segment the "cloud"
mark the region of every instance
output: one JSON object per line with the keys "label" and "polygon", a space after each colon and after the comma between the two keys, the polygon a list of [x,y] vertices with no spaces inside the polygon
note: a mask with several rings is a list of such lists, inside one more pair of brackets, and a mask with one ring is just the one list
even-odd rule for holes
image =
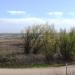
{"label": "cloud", "polygon": [[63,16],[64,13],[62,12],[56,11],[58,12],[49,12],[48,15],[49,15],[52,16],[50,15],[55,16]]}
{"label": "cloud", "polygon": [[36,17],[30,17],[26,18],[0,18],[0,25],[28,25],[39,24],[43,24],[47,22],[50,24],[61,25],[75,25],[75,19],[64,19],[66,18],[60,19],[44,19]]}
{"label": "cloud", "polygon": [[13,15],[22,15],[27,13],[24,11],[7,11],[8,14]]}
{"label": "cloud", "polygon": [[54,13],[53,12],[49,12],[48,15],[53,15]]}
{"label": "cloud", "polygon": [[48,22],[52,24],[54,24],[52,23],[59,25],[57,24],[61,25],[63,24],[64,25],[75,25],[75,19],[68,19],[62,18],[64,19],[48,19]]}
{"label": "cloud", "polygon": [[27,18],[0,18],[0,33],[14,33],[21,32],[21,30],[25,30],[24,29],[35,24],[37,25],[38,24],[44,24],[45,22],[43,19],[35,17],[29,17]]}
{"label": "cloud", "polygon": [[48,23],[51,24],[53,24],[55,28],[59,31],[61,29],[66,29],[68,31],[73,27],[75,27],[75,19],[67,19],[63,18],[65,19],[48,19]]}
{"label": "cloud", "polygon": [[14,19],[10,18],[0,18],[0,25],[26,25],[39,24],[45,23],[45,21],[43,19],[35,17],[31,17],[27,18],[15,18],[17,19],[13,18]]}
{"label": "cloud", "polygon": [[43,24],[48,23],[49,25],[53,24],[56,29],[59,30],[61,27],[61,29],[65,29],[69,30],[71,27],[75,27],[75,19],[64,19],[66,18],[60,19],[44,19],[36,17],[30,17],[26,18],[19,18],[21,19],[17,18],[12,18],[14,19],[10,18],[0,18],[0,27],[1,25],[5,26],[9,25],[10,29],[12,27],[10,26],[16,27],[16,25],[24,26],[20,29],[21,31],[23,27],[26,27],[30,25],[30,26],[36,24]]}
{"label": "cloud", "polygon": [[63,12],[55,12],[53,13],[57,16],[63,16]]}
{"label": "cloud", "polygon": [[69,15],[75,15],[75,12],[69,12]]}

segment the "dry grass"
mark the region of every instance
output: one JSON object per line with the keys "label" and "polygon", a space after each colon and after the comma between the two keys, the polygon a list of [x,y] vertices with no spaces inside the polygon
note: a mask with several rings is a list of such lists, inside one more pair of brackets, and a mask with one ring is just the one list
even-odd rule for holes
{"label": "dry grass", "polygon": [[20,38],[12,38],[14,37],[10,38],[6,39],[8,38],[0,38],[0,55],[6,55],[14,53],[22,53],[23,51],[23,46],[22,48],[23,42],[24,41]]}

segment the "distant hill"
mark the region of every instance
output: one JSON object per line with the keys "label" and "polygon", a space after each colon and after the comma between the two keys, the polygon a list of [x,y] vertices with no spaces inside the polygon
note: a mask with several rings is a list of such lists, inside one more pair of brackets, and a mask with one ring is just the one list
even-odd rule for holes
{"label": "distant hill", "polygon": [[11,38],[14,37],[12,38],[17,37],[22,37],[24,35],[21,33],[0,33],[0,38]]}

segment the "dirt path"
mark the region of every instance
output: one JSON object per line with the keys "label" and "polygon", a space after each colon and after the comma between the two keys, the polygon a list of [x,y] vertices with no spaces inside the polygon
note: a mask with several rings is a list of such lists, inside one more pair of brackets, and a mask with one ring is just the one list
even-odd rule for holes
{"label": "dirt path", "polygon": [[[65,67],[62,67],[58,68],[33,68],[27,69],[29,68],[25,69],[0,69],[0,75],[66,75],[65,72]],[[71,67],[73,68],[68,68],[68,75],[75,75],[75,68]]]}

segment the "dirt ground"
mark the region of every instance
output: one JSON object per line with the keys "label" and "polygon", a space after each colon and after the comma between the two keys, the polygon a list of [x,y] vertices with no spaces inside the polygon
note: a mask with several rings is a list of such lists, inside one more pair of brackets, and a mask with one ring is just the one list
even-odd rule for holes
{"label": "dirt ground", "polygon": [[[50,67],[46,68],[33,68],[19,69],[0,69],[0,75],[66,75],[66,72],[65,73],[66,69],[65,67],[57,67],[59,68],[53,67],[48,68]],[[73,66],[69,66],[67,72],[68,70],[68,74],[67,75],[75,75],[75,67]]]}

